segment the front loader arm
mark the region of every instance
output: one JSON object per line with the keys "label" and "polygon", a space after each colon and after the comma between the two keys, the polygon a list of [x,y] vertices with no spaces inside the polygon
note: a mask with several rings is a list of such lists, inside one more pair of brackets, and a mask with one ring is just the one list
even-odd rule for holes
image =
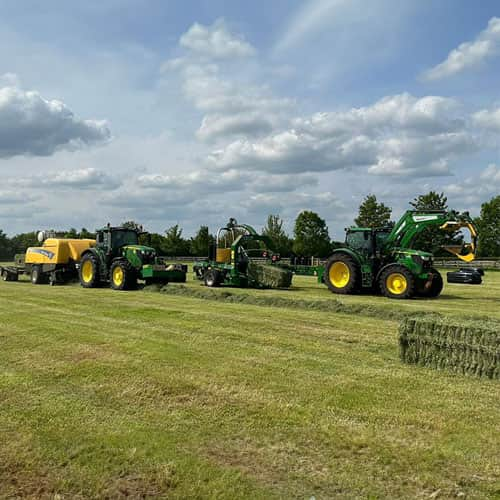
{"label": "front loader arm", "polygon": [[408,210],[402,217],[394,227],[386,241],[386,246],[395,246],[404,249],[411,248],[413,242],[416,236],[429,227],[436,226],[443,230],[453,232],[463,228],[468,229],[471,235],[471,242],[463,245],[453,245],[442,247],[447,251],[455,255],[460,259],[467,262],[474,260],[477,243],[477,229],[472,220],[467,212],[460,214],[454,211],[446,211],[442,210],[430,211],[418,211]]}

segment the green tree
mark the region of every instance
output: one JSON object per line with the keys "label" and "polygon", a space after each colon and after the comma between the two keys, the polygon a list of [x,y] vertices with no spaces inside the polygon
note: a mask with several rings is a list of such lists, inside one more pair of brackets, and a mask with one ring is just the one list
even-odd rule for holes
{"label": "green tree", "polygon": [[190,246],[188,241],[182,237],[182,230],[178,224],[171,227],[165,231],[165,236],[162,247],[162,251],[168,256],[185,256],[189,255]]}
{"label": "green tree", "polygon": [[122,227],[129,229],[135,229],[141,231],[142,231],[143,226],[136,222],[132,220],[130,220],[122,223],[121,226]]}
{"label": "green tree", "polygon": [[95,239],[96,236],[95,233],[92,233],[85,228],[82,228],[79,233],[79,238],[84,239]]}
{"label": "green tree", "polygon": [[478,249],[481,257],[500,257],[500,195],[493,198],[489,201],[482,204],[480,217],[478,221]]}
{"label": "green tree", "polygon": [[296,255],[304,256],[325,257],[329,255],[331,247],[328,229],[325,222],[317,213],[310,211],[303,211],[296,218],[294,229],[294,237],[293,250]]}
{"label": "green tree", "polygon": [[267,219],[267,225],[262,229],[262,234],[270,238],[273,243],[276,252],[283,256],[288,256],[291,254],[293,242],[291,238],[288,236],[283,227],[283,220],[277,215],[270,214]]}
{"label": "green tree", "polygon": [[9,260],[13,257],[11,249],[10,241],[6,234],[0,229],[0,260]]}
{"label": "green tree", "polygon": [[358,217],[355,218],[355,224],[359,227],[368,227],[372,228],[388,226],[391,222],[390,220],[392,209],[383,203],[378,203],[375,195],[367,195],[359,207]]}
{"label": "green tree", "polygon": [[190,251],[192,255],[197,256],[204,257],[208,256],[208,251],[209,247],[214,241],[214,236],[210,234],[208,226],[201,225],[195,236],[191,239],[190,244]]}
{"label": "green tree", "polygon": [[[450,255],[441,247],[447,245],[457,245],[461,243],[463,239],[459,232],[450,233],[442,230],[436,226],[431,226],[426,229],[415,238],[412,245],[416,249],[430,252],[436,255],[446,256]],[[423,211],[438,210],[448,210],[447,197],[442,193],[438,193],[434,191],[430,191],[429,193],[417,196],[410,204],[415,210]]]}
{"label": "green tree", "polygon": [[10,239],[11,249],[11,256],[18,254],[25,253],[27,248],[31,246],[39,246],[39,244],[36,232],[31,232],[27,233],[23,233],[16,235]]}
{"label": "green tree", "polygon": [[70,228],[70,230],[64,233],[64,238],[68,238],[75,239],[79,238],[79,234],[76,228]]}

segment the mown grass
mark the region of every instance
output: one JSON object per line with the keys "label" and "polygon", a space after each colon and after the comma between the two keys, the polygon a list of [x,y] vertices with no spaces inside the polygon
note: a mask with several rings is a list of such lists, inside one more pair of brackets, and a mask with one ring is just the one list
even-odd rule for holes
{"label": "mown grass", "polygon": [[[491,498],[500,495],[500,387],[497,381],[470,378],[399,363],[396,321],[378,317],[287,308],[232,304],[142,291],[119,293],[107,289],[85,290],[77,286],[53,287],[0,282],[0,496],[42,498],[162,497],[175,498],[373,498],[448,497]],[[500,274],[490,274],[482,287],[447,285],[441,300],[398,302],[376,297],[342,297],[341,301],[372,304],[386,309],[408,308],[449,313],[461,318],[471,313],[498,318]],[[333,296],[309,278],[296,278],[296,297],[327,300]],[[249,294],[291,296],[292,291],[245,291]]]}

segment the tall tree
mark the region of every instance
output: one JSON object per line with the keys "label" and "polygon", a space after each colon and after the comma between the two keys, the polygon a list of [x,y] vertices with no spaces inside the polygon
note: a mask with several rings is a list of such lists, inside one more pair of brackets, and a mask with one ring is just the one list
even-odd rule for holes
{"label": "tall tree", "polygon": [[9,260],[12,256],[11,247],[9,239],[5,233],[0,229],[0,260]]}
{"label": "tall tree", "polygon": [[134,229],[142,231],[143,226],[136,222],[137,221],[130,220],[122,223],[121,226],[122,227],[129,229]]}
{"label": "tall tree", "polygon": [[294,231],[295,239],[293,245],[293,250],[295,254],[303,256],[325,257],[329,255],[331,247],[330,243],[330,239],[325,221],[316,213],[310,211],[303,211],[298,216],[295,222]]}
{"label": "tall tree", "polygon": [[189,241],[188,241],[182,237],[182,230],[177,223],[165,231],[165,237],[163,242],[162,249],[165,254],[169,256],[184,256],[189,255]]}
{"label": "tall tree", "polygon": [[79,235],[79,237],[83,239],[95,239],[96,236],[95,233],[92,233],[89,231],[84,227],[80,230]]}
{"label": "tall tree", "polygon": [[392,209],[383,203],[379,203],[375,195],[367,195],[359,207],[358,217],[355,218],[355,222],[357,226],[374,228],[387,226],[391,222],[390,220]]}
{"label": "tall tree", "polygon": [[267,225],[262,229],[262,234],[270,238],[274,245],[275,251],[279,253],[282,256],[288,256],[291,254],[293,241],[292,241],[283,228],[283,220],[277,215],[270,214],[267,219]]}
{"label": "tall tree", "polygon": [[480,256],[485,257],[500,257],[500,195],[493,198],[489,201],[482,204],[480,217],[478,221],[478,229],[479,233],[478,238],[478,248]]}
{"label": "tall tree", "polygon": [[28,233],[23,233],[13,236],[10,241],[11,243],[11,253],[12,255],[25,253],[27,248],[31,246],[39,246],[39,243],[36,232],[30,232]]}
{"label": "tall tree", "polygon": [[206,257],[208,254],[208,250],[210,245],[214,240],[214,236],[210,234],[208,226],[201,225],[195,236],[191,239],[190,244],[190,250],[192,255],[202,257]]}
{"label": "tall tree", "polygon": [[[445,256],[449,254],[441,247],[447,245],[456,245],[462,243],[462,238],[459,232],[452,233],[441,230],[439,227],[428,227],[414,239],[412,246],[417,249],[430,252],[436,255]],[[423,211],[438,210],[448,210],[447,197],[442,193],[438,193],[434,191],[430,191],[429,193],[417,196],[410,204],[415,210]]]}

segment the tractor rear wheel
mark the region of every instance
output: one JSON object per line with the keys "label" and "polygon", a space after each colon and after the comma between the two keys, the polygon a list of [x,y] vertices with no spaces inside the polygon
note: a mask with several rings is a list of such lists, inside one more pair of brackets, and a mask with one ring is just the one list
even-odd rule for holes
{"label": "tractor rear wheel", "polygon": [[401,265],[391,265],[382,272],[379,279],[379,285],[383,295],[389,298],[398,299],[408,299],[413,297],[415,293],[416,280],[412,273],[405,267]]}
{"label": "tractor rear wheel", "polygon": [[79,273],[79,277],[81,286],[87,288],[95,288],[100,285],[100,281],[99,264],[97,259],[95,255],[91,254],[87,254],[83,256],[80,264]]}
{"label": "tractor rear wheel", "polygon": [[111,265],[110,272],[110,279],[111,287],[115,290],[129,290],[135,288],[137,285],[137,278],[136,273],[128,261],[124,260],[120,260],[115,262]]}
{"label": "tractor rear wheel", "polygon": [[330,291],[341,294],[351,294],[356,293],[359,289],[359,276],[360,278],[359,268],[356,262],[348,255],[340,253],[332,256],[327,262],[325,266],[325,271],[323,279]]}
{"label": "tractor rear wheel", "polygon": [[211,287],[217,287],[219,286],[221,282],[221,278],[220,274],[217,270],[211,269],[210,269],[205,272],[204,278],[204,282],[206,286]]}
{"label": "tractor rear wheel", "polygon": [[420,291],[419,295],[423,297],[430,298],[434,298],[438,297],[441,293],[444,285],[442,275],[436,269],[432,268],[430,272],[433,276],[432,280],[429,286],[427,287],[424,285]]}

